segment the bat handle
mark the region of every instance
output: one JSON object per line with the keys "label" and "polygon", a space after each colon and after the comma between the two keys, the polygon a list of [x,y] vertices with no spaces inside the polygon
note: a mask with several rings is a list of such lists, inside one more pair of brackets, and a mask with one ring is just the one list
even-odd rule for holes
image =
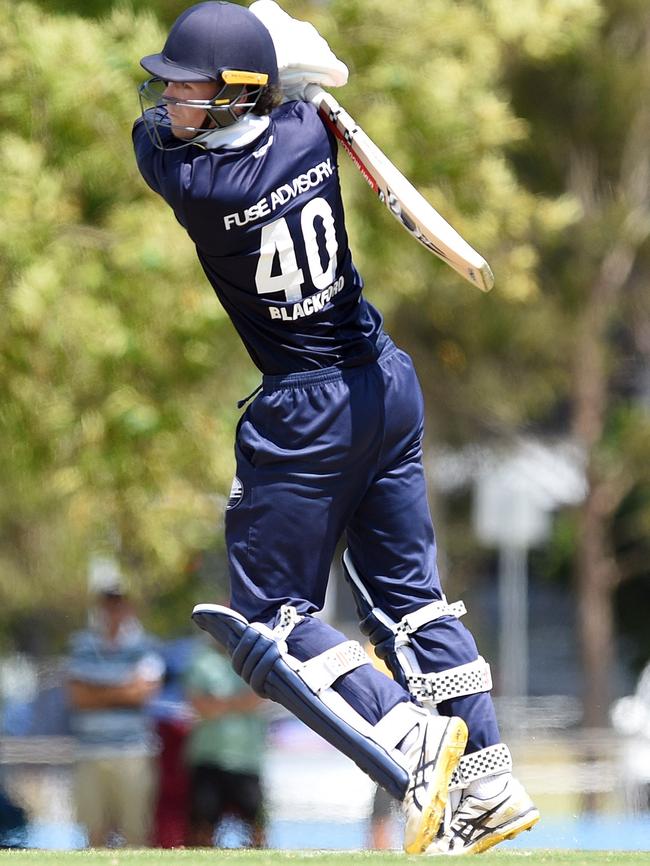
{"label": "bat handle", "polygon": [[[321,114],[330,120],[330,124],[337,124],[343,121],[343,126],[351,130],[357,126],[355,121],[342,107],[331,93],[322,89],[318,84],[312,83],[306,86],[304,92],[305,100],[314,104]],[[341,130],[335,132],[338,138],[344,139]]]}
{"label": "bat handle", "polygon": [[322,89],[318,84],[312,83],[306,86],[304,92],[305,100],[314,104],[321,112],[325,112],[331,115],[343,114],[344,110],[331,93]]}

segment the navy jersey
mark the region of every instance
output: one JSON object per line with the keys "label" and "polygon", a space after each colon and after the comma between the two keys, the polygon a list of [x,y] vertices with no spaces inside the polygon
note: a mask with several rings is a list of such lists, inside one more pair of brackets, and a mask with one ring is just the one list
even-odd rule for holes
{"label": "navy jersey", "polygon": [[241,146],[223,146],[208,150],[195,145],[172,151],[157,150],[150,141],[141,118],[135,124],[133,133],[137,164],[148,185],[168,202],[194,242],[205,273],[258,368],[265,374],[278,375],[335,366],[352,366],[375,360],[382,327],[381,315],[362,298],[362,281],[352,262],[345,225],[336,158],[336,142],[324,126],[313,104],[289,101],[273,111],[267,129],[251,143]]}

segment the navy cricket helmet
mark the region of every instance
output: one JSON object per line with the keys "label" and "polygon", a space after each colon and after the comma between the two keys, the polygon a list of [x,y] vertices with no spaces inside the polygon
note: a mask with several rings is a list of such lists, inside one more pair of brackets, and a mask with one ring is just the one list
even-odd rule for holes
{"label": "navy cricket helmet", "polygon": [[[139,87],[143,116],[153,143],[162,150],[200,142],[216,127],[228,126],[238,121],[255,107],[264,88],[278,86],[278,73],[276,53],[269,31],[249,9],[223,0],[211,0],[192,5],[175,20],[161,52],[143,57],[139,63],[153,76]],[[180,144],[169,143],[169,136],[161,135],[163,127],[175,131],[165,108],[170,104],[203,109],[207,113],[204,125],[195,129],[196,135]],[[213,82],[218,85],[214,96],[209,99],[182,101],[163,95],[168,82]],[[181,127],[186,131],[194,131],[189,127]]]}

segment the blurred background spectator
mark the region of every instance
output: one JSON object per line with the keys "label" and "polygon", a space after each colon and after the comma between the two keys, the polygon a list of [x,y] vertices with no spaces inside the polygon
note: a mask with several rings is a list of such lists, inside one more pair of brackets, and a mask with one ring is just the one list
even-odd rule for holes
{"label": "blurred background spectator", "polygon": [[25,811],[11,799],[5,791],[0,787],[0,849],[25,847],[27,832],[27,816]]}
{"label": "blurred background spectator", "polygon": [[623,737],[622,765],[624,769],[626,806],[633,812],[650,811],[650,662],[648,662],[640,674],[634,694],[620,698],[612,705],[611,716],[613,726]]}
{"label": "blurred background spectator", "polygon": [[164,668],[163,660],[156,650],[154,641],[144,630],[136,616],[117,571],[109,566],[98,570],[88,628],[72,636],[68,670],[68,688],[71,705],[71,728],[77,742],[74,793],[78,820],[86,827],[88,843],[92,847],[119,844],[143,846],[149,843],[156,780],[155,765],[156,741],[146,706],[159,689]]}
{"label": "blurred background spectator", "polygon": [[262,787],[260,777],[264,753],[265,721],[261,710],[262,700],[254,694],[232,669],[230,661],[210,638],[209,643],[203,641],[186,674],[187,696],[198,718],[188,737],[186,756],[190,772],[190,816],[189,845],[197,847],[212,847],[224,815],[235,815],[245,823],[250,847],[262,847],[265,841],[265,819]]}
{"label": "blurred background spectator", "polygon": [[[376,786],[372,801],[369,830],[368,847],[377,850],[385,850],[393,847],[397,836],[397,827],[400,820],[398,816],[397,801],[380,786]],[[367,641],[364,648],[371,659],[374,666],[388,676],[393,677],[384,661],[377,656],[375,648],[371,642]]]}
{"label": "blurred background spectator", "polygon": [[377,786],[373,798],[370,819],[370,831],[368,843],[368,847],[375,850],[386,850],[394,847],[400,840],[397,830],[400,821],[397,801],[381,787]]}
{"label": "blurred background spectator", "polygon": [[196,648],[198,637],[180,637],[161,644],[161,651],[165,664],[165,675],[161,689],[150,705],[150,712],[154,720],[159,748],[158,756],[157,789],[153,823],[152,843],[155,847],[168,848],[184,847],[188,843],[190,779],[185,757],[186,740],[192,727],[195,715],[185,695],[184,676]]}

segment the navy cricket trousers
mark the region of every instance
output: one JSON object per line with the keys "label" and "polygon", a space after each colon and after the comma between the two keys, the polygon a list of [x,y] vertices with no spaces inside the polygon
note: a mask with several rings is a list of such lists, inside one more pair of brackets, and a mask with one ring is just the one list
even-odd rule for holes
{"label": "navy cricket trousers", "polygon": [[[339,539],[345,532],[352,559],[377,605],[395,621],[443,595],[436,565],[436,548],[422,463],[423,398],[411,358],[386,338],[378,361],[350,369],[330,368],[312,372],[264,377],[262,393],[252,402],[239,422],[236,443],[237,479],[226,513],[226,539],[230,566],[232,607],[251,620],[272,625],[282,604],[291,604],[303,615],[322,609],[332,559]],[[478,652],[470,632],[454,617],[444,617],[422,628],[412,639],[423,672],[445,670],[477,659]],[[343,676],[334,687],[360,714],[373,724],[409,693],[368,664]],[[443,714],[463,716],[470,730],[469,750],[475,750],[500,741],[491,697],[485,693],[447,701],[438,708]],[[291,654],[302,660],[310,658],[347,638],[317,618],[309,617],[296,627],[287,640]]]}

